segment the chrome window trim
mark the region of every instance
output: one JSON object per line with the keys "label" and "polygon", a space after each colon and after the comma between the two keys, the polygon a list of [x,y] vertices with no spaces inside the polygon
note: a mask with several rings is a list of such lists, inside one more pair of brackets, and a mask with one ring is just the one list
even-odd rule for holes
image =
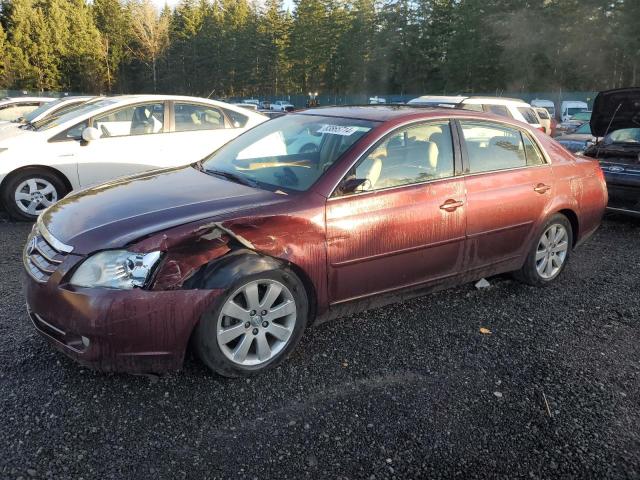
{"label": "chrome window trim", "polygon": [[[415,124],[446,120],[450,122],[464,120],[480,121],[494,123],[518,130],[522,134],[527,135],[531,141],[540,151],[544,159],[545,163],[540,165],[527,165],[520,167],[515,167],[507,169],[491,170],[475,173],[462,172],[461,174],[442,178],[429,180],[422,182],[395,186],[382,189],[362,192],[340,196],[334,196],[335,191],[342,181],[344,177],[337,182],[332,189],[330,194],[326,200],[330,201],[335,199],[350,198],[357,196],[400,188],[404,188],[416,185],[422,185],[439,181],[454,179],[458,177],[463,177],[480,175],[531,168],[535,168],[551,166],[551,162],[547,152],[540,144],[537,139],[526,130],[516,125],[499,120],[481,118],[469,116],[439,116],[426,118],[409,120],[396,126],[393,130],[385,132],[379,135],[373,140],[368,148],[354,160],[347,170],[348,173],[364,156],[368,154],[374,145],[386,136],[395,131]],[[464,142],[464,137],[459,140]]]}
{"label": "chrome window trim", "polygon": [[[443,116],[433,117],[417,119],[412,119],[395,126],[392,130],[389,130],[377,136],[370,144],[368,148],[353,161],[347,170],[348,173],[360,160],[371,152],[371,148],[386,136],[394,132],[404,128],[410,127],[415,124],[421,124],[435,122],[444,120],[451,122],[454,118]],[[454,175],[447,178],[430,180],[423,182],[401,185],[378,190],[374,190],[360,193],[372,193],[379,191],[386,190],[420,184],[427,183],[434,181],[455,178],[455,157],[454,160]],[[328,201],[335,198],[352,197],[361,194],[359,193],[336,197],[334,194],[337,188],[345,177],[343,177],[333,187],[328,197]],[[449,127],[453,130],[453,124]],[[453,142],[453,133],[452,136],[452,144]]]}
{"label": "chrome window trim", "polygon": [[53,247],[57,250],[62,252],[69,253],[73,251],[74,247],[65,244],[54,237],[46,228],[42,220],[42,215],[40,215],[37,220],[37,227],[40,233],[47,242]]}

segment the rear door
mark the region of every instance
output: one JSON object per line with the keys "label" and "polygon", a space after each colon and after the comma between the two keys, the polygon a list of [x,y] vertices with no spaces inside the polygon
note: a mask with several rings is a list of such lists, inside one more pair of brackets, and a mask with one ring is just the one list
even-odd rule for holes
{"label": "rear door", "polygon": [[379,142],[356,164],[343,181],[363,182],[361,187],[355,191],[343,194],[337,192],[327,201],[326,218],[329,268],[330,302],[336,304],[402,288],[424,284],[454,276],[461,271],[464,246],[466,210],[463,178],[456,173],[452,130],[448,121],[435,121],[398,129]]}
{"label": "rear door", "polygon": [[173,118],[168,148],[173,162],[177,165],[185,164],[200,160],[245,131],[249,119],[245,115],[209,104],[176,101],[172,103]]}
{"label": "rear door", "polygon": [[537,145],[526,132],[510,125],[480,120],[462,120],[458,123],[463,154],[467,205],[468,270],[479,270],[517,261],[528,249],[536,227],[543,216],[550,201],[554,182],[551,168]]}

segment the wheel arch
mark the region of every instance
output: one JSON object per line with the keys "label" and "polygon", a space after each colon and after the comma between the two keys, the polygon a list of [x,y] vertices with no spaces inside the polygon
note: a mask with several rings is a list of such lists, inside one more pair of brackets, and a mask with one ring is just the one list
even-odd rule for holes
{"label": "wheel arch", "polygon": [[580,230],[579,220],[577,214],[572,210],[568,208],[565,208],[558,211],[557,213],[564,215],[569,221],[571,225],[572,231],[572,247],[575,247],[578,241]]}
{"label": "wheel arch", "polygon": [[61,171],[53,167],[45,165],[33,164],[20,167],[12,171],[6,175],[0,184],[0,192],[2,192],[6,186],[9,181],[17,175],[27,170],[37,169],[46,171],[58,177],[63,183],[67,191],[66,193],[70,192],[73,188],[71,182],[67,176]]}
{"label": "wheel arch", "polygon": [[204,289],[226,289],[232,286],[236,281],[245,276],[263,272],[273,271],[284,267],[292,270],[301,281],[308,299],[309,318],[314,318],[317,308],[317,293],[309,276],[299,265],[287,260],[270,256],[250,249],[236,249],[201,266],[198,271],[183,284],[182,289],[189,289],[195,288]]}

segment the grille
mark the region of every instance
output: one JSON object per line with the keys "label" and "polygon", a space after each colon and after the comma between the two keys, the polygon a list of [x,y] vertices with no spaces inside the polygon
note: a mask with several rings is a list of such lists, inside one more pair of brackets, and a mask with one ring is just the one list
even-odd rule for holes
{"label": "grille", "polygon": [[51,276],[66,257],[67,253],[56,249],[41,234],[37,227],[34,227],[28,239],[25,247],[23,256],[25,268],[30,276],[40,283],[46,283]]}

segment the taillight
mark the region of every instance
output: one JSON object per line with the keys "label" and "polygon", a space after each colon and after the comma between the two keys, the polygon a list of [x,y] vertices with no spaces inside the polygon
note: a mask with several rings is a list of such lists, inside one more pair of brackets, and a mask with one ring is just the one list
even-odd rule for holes
{"label": "taillight", "polygon": [[546,133],[546,132],[545,128],[541,126],[542,127],[538,127],[537,129],[544,133]]}

